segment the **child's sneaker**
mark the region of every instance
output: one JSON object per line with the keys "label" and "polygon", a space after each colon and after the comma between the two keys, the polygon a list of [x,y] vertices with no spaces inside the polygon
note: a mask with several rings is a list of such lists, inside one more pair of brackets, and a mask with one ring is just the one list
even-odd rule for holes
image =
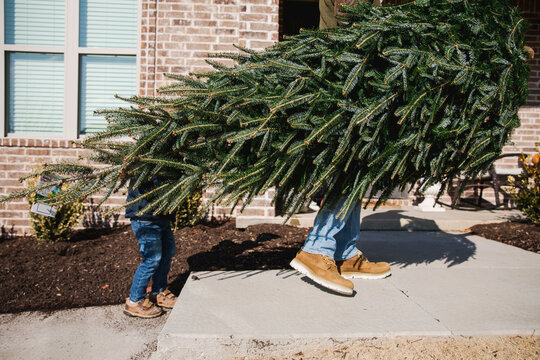
{"label": "child's sneaker", "polygon": [[162,309],[158,307],[154,304],[147,298],[143,300],[133,303],[127,298],[125,304],[124,313],[129,316],[135,317],[146,318],[154,318],[159,316],[163,313]]}
{"label": "child's sneaker", "polygon": [[157,305],[163,308],[169,309],[173,308],[177,300],[177,298],[173,293],[168,290],[164,290],[164,291],[156,295],[156,299],[155,301]]}

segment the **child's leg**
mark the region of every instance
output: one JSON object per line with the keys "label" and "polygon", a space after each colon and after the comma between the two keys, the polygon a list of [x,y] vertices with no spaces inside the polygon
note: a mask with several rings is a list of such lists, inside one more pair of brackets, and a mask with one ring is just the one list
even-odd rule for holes
{"label": "child's leg", "polygon": [[162,255],[162,231],[160,225],[152,221],[132,220],[131,225],[139,244],[139,248],[142,258],[142,262],[135,273],[130,291],[130,301],[135,302],[145,299],[146,294],[146,289],[150,279],[154,274],[160,263]]}
{"label": "child's leg", "polygon": [[152,278],[152,293],[156,294],[164,291],[167,285],[167,277],[170,270],[171,260],[175,253],[175,241],[173,233],[171,229],[169,220],[160,221],[162,241],[162,253],[161,260]]}

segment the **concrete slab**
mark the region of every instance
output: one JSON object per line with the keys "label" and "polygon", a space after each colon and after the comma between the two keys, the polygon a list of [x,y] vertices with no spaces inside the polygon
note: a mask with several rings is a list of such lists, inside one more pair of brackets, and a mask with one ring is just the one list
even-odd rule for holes
{"label": "concrete slab", "polygon": [[491,335],[531,334],[535,329],[540,329],[540,305],[537,300],[540,294],[540,255],[471,235],[422,232],[363,232],[359,247],[373,260],[385,258],[393,263],[393,275],[388,279],[375,281],[354,280],[356,293],[350,298],[323,291],[309,280],[293,270],[284,270],[229,272],[197,272],[189,279],[180,295],[180,299],[159,336],[157,352],[153,354],[153,359],[221,359],[236,356],[289,355],[299,346],[311,343],[322,345],[328,342],[375,337],[414,336]]}
{"label": "concrete slab", "polygon": [[397,232],[363,231],[357,245],[371,261],[386,261],[392,264],[393,268],[423,268],[427,266],[431,268],[447,268],[460,267],[481,269],[540,269],[539,255],[516,247],[506,245],[496,241],[485,239],[479,236],[463,233],[427,232]]}
{"label": "concrete slab", "polygon": [[423,269],[400,269],[388,280],[398,288],[403,290],[408,296],[424,310],[438,320],[451,331],[452,335],[477,336],[531,334],[536,330],[540,329],[540,269],[491,269],[487,268],[477,269],[463,268],[429,269],[429,274]]}
{"label": "concrete slab", "polygon": [[[414,207],[381,207],[376,210],[366,209],[361,212],[361,225],[363,231],[463,231],[474,225],[507,221],[513,219],[522,219],[523,215],[518,210],[466,210],[448,209],[444,212],[426,212]],[[245,228],[250,225],[265,223],[284,224],[286,217],[269,217],[245,216],[241,215],[236,217],[236,228]],[[288,220],[286,224],[301,227],[311,227],[317,212],[313,211],[308,213],[296,214]]]}
{"label": "concrete slab", "polygon": [[189,279],[182,291],[179,301],[159,337],[156,358],[167,359],[222,359],[244,353],[249,353],[260,344],[264,344],[265,351],[269,351],[269,347],[289,350],[303,341],[325,341],[331,338],[337,339],[355,337],[378,337],[390,335],[409,335],[424,334],[447,336],[451,333],[389,282],[366,282],[360,292],[351,297],[337,296],[320,290],[311,284],[303,283],[301,274],[292,270],[270,270],[266,271],[227,272],[198,272],[193,274],[198,280]]}
{"label": "concrete slab", "polygon": [[0,314],[0,359],[18,360],[16,359],[65,360],[82,359],[89,360],[94,359],[98,360],[109,359],[128,360],[147,359],[157,346],[157,337],[166,320],[167,315],[154,319],[142,320],[125,316],[122,311],[124,305],[116,306],[92,307],[60,311],[50,313],[36,312],[28,312],[16,314]]}

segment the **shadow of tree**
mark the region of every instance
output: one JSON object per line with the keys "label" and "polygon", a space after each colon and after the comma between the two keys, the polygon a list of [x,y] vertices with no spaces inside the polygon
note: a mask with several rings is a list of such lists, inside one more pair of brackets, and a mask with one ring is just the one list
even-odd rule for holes
{"label": "shadow of tree", "polygon": [[[386,261],[394,265],[405,267],[412,265],[429,264],[439,260],[449,267],[463,263],[476,255],[476,245],[467,238],[467,234],[441,232],[434,220],[405,215],[402,210],[391,210],[385,212],[377,213],[364,217],[363,222],[382,220],[393,229],[400,228],[407,231],[397,231],[402,236],[388,236],[381,232],[373,231],[362,231],[357,247],[362,250],[371,261]],[[411,229],[419,230],[424,229],[429,231],[420,231],[410,232]]]}
{"label": "shadow of tree", "polygon": [[429,264],[440,261],[448,267],[464,263],[476,254],[476,245],[465,236],[467,235],[432,232],[417,232],[415,233],[404,233],[401,238],[382,239],[381,234],[373,233],[358,242],[358,246],[371,261],[385,261],[402,268],[413,265]]}
{"label": "shadow of tree", "polygon": [[279,235],[270,233],[262,233],[257,236],[255,240],[246,240],[241,242],[237,242],[227,239],[213,246],[210,250],[191,255],[187,260],[190,269],[179,274],[168,286],[174,294],[179,294],[186,281],[191,271],[248,271],[260,269],[264,270],[271,269],[285,269],[289,268],[289,263],[303,243],[301,242],[268,248],[262,245],[272,240],[281,238]]}
{"label": "shadow of tree", "polygon": [[[372,261],[386,261],[395,266],[402,268],[410,266],[440,262],[448,267],[456,266],[474,257],[476,253],[476,245],[467,238],[467,234],[446,233],[438,231],[425,231],[419,232],[397,231],[390,236],[388,232],[376,231],[362,231],[357,246]],[[170,287],[175,294],[179,294],[191,271],[246,271],[276,269],[290,269],[289,263],[303,244],[303,239],[295,242],[278,241],[281,236],[270,232],[266,232],[257,235],[255,240],[234,241],[230,239],[223,240],[206,251],[200,252],[188,257],[187,261],[189,268],[176,276]],[[421,228],[438,229],[433,220],[412,217],[406,215],[400,210],[392,210],[384,213],[378,213],[365,217],[363,221],[388,219],[404,225],[403,230],[416,226]],[[302,277],[302,281],[311,281]]]}

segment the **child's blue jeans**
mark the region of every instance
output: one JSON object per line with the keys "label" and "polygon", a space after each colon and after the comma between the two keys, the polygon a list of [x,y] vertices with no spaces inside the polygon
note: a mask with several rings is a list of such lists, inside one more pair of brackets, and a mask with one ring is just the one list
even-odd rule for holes
{"label": "child's blue jeans", "polygon": [[171,260],[175,253],[175,243],[169,220],[166,218],[155,221],[148,221],[136,219],[131,219],[131,225],[139,244],[139,248],[142,258],[142,262],[135,273],[130,291],[130,300],[136,302],[144,299],[146,295],[146,289],[151,277],[152,281],[152,293],[158,293],[164,291],[167,285],[167,276],[170,270]]}
{"label": "child's blue jeans", "polygon": [[342,199],[334,206],[321,208],[315,219],[313,228],[309,233],[303,246],[302,250],[308,253],[326,255],[337,261],[344,260],[354,257],[359,252],[355,244],[359,238],[360,226],[361,203],[354,204],[346,215],[344,220],[336,219],[337,215],[346,199]]}

